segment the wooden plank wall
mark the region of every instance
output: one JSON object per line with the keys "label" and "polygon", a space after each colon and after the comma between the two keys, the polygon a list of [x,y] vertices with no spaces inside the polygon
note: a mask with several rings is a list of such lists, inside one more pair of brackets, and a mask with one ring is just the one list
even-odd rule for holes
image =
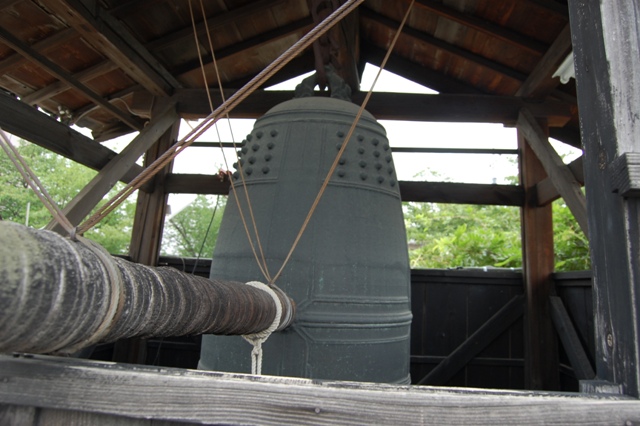
{"label": "wooden plank wall", "polygon": [[[513,271],[477,270],[412,270],[412,311],[414,316],[412,325],[411,346],[411,369],[412,381],[416,383],[469,337],[501,308],[515,296],[523,293],[522,273]],[[451,386],[480,387],[512,389],[524,389],[523,339],[522,334],[523,327],[521,318],[506,332],[501,335],[449,381],[446,385]]]}

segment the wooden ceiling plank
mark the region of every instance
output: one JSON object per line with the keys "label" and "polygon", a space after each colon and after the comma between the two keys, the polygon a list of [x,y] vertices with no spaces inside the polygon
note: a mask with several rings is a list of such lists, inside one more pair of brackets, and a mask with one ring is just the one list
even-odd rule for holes
{"label": "wooden ceiling plank", "polygon": [[519,113],[517,125],[519,130],[523,133],[528,143],[542,164],[547,174],[558,191],[573,214],[584,234],[588,237],[588,232],[586,202],[585,196],[581,190],[581,185],[550,144],[547,136],[536,120],[532,113],[528,109],[524,108]]}
{"label": "wooden ceiling plank", "polygon": [[36,63],[56,78],[65,82],[70,86],[79,91],[88,98],[108,111],[113,115],[124,122],[132,128],[139,131],[143,125],[136,119],[113,105],[96,93],[87,87],[55,63],[39,53],[35,51],[15,37],[3,28],[0,28],[0,38],[13,49]]}
{"label": "wooden ceiling plank", "polygon": [[0,3],[0,10],[3,10],[12,6],[22,0],[1,0]]}
{"label": "wooden ceiling plank", "polygon": [[[398,184],[403,201],[429,202],[462,204],[522,206],[524,202],[524,193],[522,187],[513,185],[475,184],[445,182],[401,181]],[[170,174],[166,177],[165,188],[166,193],[181,193],[227,195],[229,191],[229,182],[221,182],[217,175],[187,174]]]}
{"label": "wooden ceiling plank", "polygon": [[568,7],[566,4],[562,4],[554,0],[524,0],[529,3],[536,5],[556,14],[569,19]]}
{"label": "wooden ceiling plank", "polygon": [[[207,19],[206,24],[210,29],[216,29],[220,26],[225,25],[230,25],[250,17],[264,14],[269,9],[287,1],[288,0],[259,0],[214,17]],[[191,25],[181,30],[176,31],[145,44],[145,46],[149,51],[161,50],[174,44],[188,42],[193,43],[193,29]],[[200,22],[196,24],[196,32],[199,37],[205,35],[206,31],[206,27],[204,22]]]}
{"label": "wooden ceiling plank", "polygon": [[[436,71],[421,66],[397,55],[392,53],[387,62],[385,69],[402,77],[441,93],[458,94],[481,94],[482,92],[477,89],[458,80],[454,79]],[[363,39],[361,42],[361,59],[379,67],[386,53],[385,50],[375,45],[371,42]]]}
{"label": "wooden ceiling plank", "polygon": [[531,98],[544,98],[553,92],[559,83],[559,78],[553,75],[572,49],[570,26],[571,25],[567,24],[535,67],[531,73],[518,90],[515,95]]}
{"label": "wooden ceiling plank", "polygon": [[535,55],[542,55],[548,49],[544,44],[501,26],[469,14],[463,13],[432,0],[416,0],[416,6],[422,9],[427,10],[449,20],[450,20],[499,40],[517,47]]}
{"label": "wooden ceiling plank", "polygon": [[110,26],[115,22],[115,18],[110,18],[106,12],[97,17],[88,10],[80,0],[49,0],[46,7],[59,16],[79,33],[91,45],[99,52],[117,64],[125,73],[152,93],[159,96],[167,96],[171,94],[172,86],[166,79],[169,75],[144,47],[140,44],[125,30],[120,34]]}
{"label": "wooden ceiling plank", "polygon": [[[78,225],[95,207],[98,203],[113,187],[135,164],[138,158],[155,143],[166,130],[175,123],[178,118],[173,103],[168,103],[140,132],[123,150],[106,165],[100,171],[62,210],[65,215],[73,225]],[[46,228],[50,230],[62,231],[57,222],[51,221]]]}
{"label": "wooden ceiling plank", "polygon": [[[45,99],[48,99],[57,95],[71,88],[63,81],[59,80],[43,88],[21,98],[21,101],[27,104],[33,105],[38,103]],[[105,74],[118,68],[118,66],[109,60],[105,60],[93,66],[74,74],[72,77],[83,83]]]}
{"label": "wooden ceiling plank", "polygon": [[[548,119],[550,125],[563,126],[571,116],[571,109],[569,105],[555,100],[534,101],[530,102],[518,97],[505,96],[440,94],[436,95],[377,92],[370,98],[367,110],[378,119],[420,121],[501,123],[508,125],[515,125],[518,118],[518,111],[527,106],[534,116]],[[272,107],[282,102],[293,99],[293,91],[256,91],[250,95],[231,112],[231,117],[240,118],[257,118],[263,115]],[[205,91],[201,89],[180,89],[174,95],[181,116],[204,118],[211,112]],[[360,92],[352,95],[354,103],[361,104],[366,93]],[[219,99],[220,95],[218,89],[210,89],[211,94]],[[234,93],[230,90],[224,90],[227,98]]]}
{"label": "wooden ceiling plank", "polygon": [[[296,57],[290,61],[272,77],[265,82],[260,88],[269,87],[297,77],[312,71],[314,70],[314,59],[313,52],[308,49],[304,53]],[[224,89],[234,89],[241,88],[255,77],[255,74],[223,84]]]}
{"label": "wooden ceiling plank", "polygon": [[[71,28],[66,28],[46,38],[35,43],[30,46],[33,50],[42,54],[51,49],[66,43],[72,39],[78,37],[77,32]],[[17,53],[15,53],[0,61],[0,75],[4,74],[19,67],[28,61],[24,56]]]}
{"label": "wooden ceiling plank", "polygon": [[[229,57],[252,49],[256,49],[280,39],[301,31],[309,29],[313,24],[312,18],[307,17],[287,25],[267,32],[215,52],[216,60],[219,62]],[[200,67],[200,63],[199,59],[195,59],[172,69],[173,75],[181,75],[192,71]],[[205,64],[212,62],[212,56],[209,54],[202,57],[202,59]]]}
{"label": "wooden ceiling plank", "polygon": [[[7,94],[0,92],[0,127],[14,135],[40,146],[94,170],[100,170],[118,154],[49,116]],[[128,183],[142,171],[142,167],[135,165],[120,178],[122,182]]]}
{"label": "wooden ceiling plank", "polygon": [[[405,26],[403,30],[403,34],[414,39],[418,40],[422,43],[444,51],[450,54],[464,59],[491,70],[494,72],[519,82],[526,80],[526,75],[518,71],[461,48],[448,43],[435,37],[412,28]],[[399,23],[368,8],[360,7],[360,15],[394,31],[399,27]]]}

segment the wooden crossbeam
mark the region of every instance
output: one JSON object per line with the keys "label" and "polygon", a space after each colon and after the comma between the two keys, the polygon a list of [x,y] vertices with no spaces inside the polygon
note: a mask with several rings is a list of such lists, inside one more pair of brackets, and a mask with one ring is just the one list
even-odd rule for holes
{"label": "wooden crossbeam", "polygon": [[[520,72],[459,47],[455,46],[426,33],[419,31],[408,26],[403,29],[403,35],[419,40],[423,44],[448,52],[450,54],[477,64],[503,76],[520,82],[525,81],[527,76]],[[398,27],[399,23],[365,7],[360,7],[359,12],[362,17],[373,21],[383,26],[395,31]]]}
{"label": "wooden crossbeam", "polygon": [[[492,185],[443,182],[425,182],[399,181],[399,185],[402,201],[411,201],[445,203],[490,205],[521,206],[524,202],[524,194],[521,187],[513,185]],[[215,175],[187,174],[171,174],[166,177],[165,187],[166,193],[181,193],[227,195],[229,191],[229,183],[220,181],[219,177]]]}
{"label": "wooden crossbeam", "polygon": [[591,380],[595,378],[595,373],[587,355],[563,303],[561,298],[557,296],[550,296],[551,312],[551,316],[555,327],[576,376],[577,380]]}
{"label": "wooden crossbeam", "polygon": [[[366,109],[379,120],[399,120],[418,121],[500,123],[507,125],[515,125],[518,118],[518,110],[527,107],[533,116],[547,119],[550,126],[563,126],[571,116],[571,109],[569,105],[562,102],[552,100],[538,101],[528,101],[518,97],[502,96],[456,94],[443,94],[435,95],[379,92],[372,95]],[[292,91],[255,91],[250,95],[230,113],[232,118],[259,118],[275,105],[291,99],[295,96]],[[198,89],[183,89],[175,91],[174,98],[177,102],[179,114],[186,118],[204,118],[211,112],[205,90]],[[361,104],[366,94],[362,92],[352,94],[353,103]],[[210,92],[215,99],[221,99],[218,89],[211,89]],[[233,92],[225,90],[226,97],[232,96]]]}
{"label": "wooden crossbeam", "polygon": [[473,358],[510,327],[516,321],[523,315],[524,309],[524,295],[519,295],[514,297],[488,320],[423,378],[417,383],[420,385],[424,384],[429,385],[444,385]]}
{"label": "wooden crossbeam", "polygon": [[538,98],[543,99],[553,91],[559,83],[559,78],[552,76],[565,59],[567,55],[571,53],[571,36],[569,23],[567,24],[532,71],[516,93],[516,96],[521,96],[529,98]]}
{"label": "wooden crossbeam", "polygon": [[[113,151],[59,122],[51,117],[4,93],[0,92],[0,127],[19,137],[88,167],[99,171],[114,158],[117,154]],[[135,163],[119,180],[128,183],[143,170]]]}
{"label": "wooden crossbeam", "polygon": [[517,128],[522,131],[529,145],[540,160],[545,170],[558,191],[575,217],[584,234],[588,237],[588,230],[586,206],[586,199],[581,190],[581,186],[569,169],[563,162],[561,158],[549,143],[548,138],[542,129],[536,121],[535,117],[526,109],[522,109],[519,114]]}
{"label": "wooden crossbeam", "polygon": [[[169,104],[164,110],[160,110],[144,128],[137,137],[104,167],[62,210],[73,225],[77,225],[83,220],[114,185],[135,163],[138,158],[155,143],[158,139],[178,118],[173,104]],[[62,228],[53,220],[47,225],[47,229],[62,233]]]}
{"label": "wooden crossbeam", "polygon": [[91,45],[99,52],[107,57],[116,64],[135,81],[155,95],[164,96],[170,95],[173,88],[181,86],[177,81],[136,39],[113,18],[106,13],[102,13],[95,17],[80,0],[49,0],[46,7],[63,19],[80,34]]}
{"label": "wooden crossbeam", "polygon": [[58,65],[30,47],[18,39],[5,29],[0,27],[0,38],[10,47],[39,65],[52,75],[58,79],[64,81],[70,86],[79,91],[89,99],[99,105],[135,130],[142,129],[142,124],[138,120],[127,113],[111,104],[95,92],[87,87]]}
{"label": "wooden crossbeam", "polygon": [[528,53],[536,55],[542,55],[547,49],[545,45],[531,38],[523,36],[522,34],[508,29],[503,26],[498,25],[491,22],[446,6],[433,0],[416,0],[416,8],[430,11],[444,18],[460,24],[464,26],[527,51]]}

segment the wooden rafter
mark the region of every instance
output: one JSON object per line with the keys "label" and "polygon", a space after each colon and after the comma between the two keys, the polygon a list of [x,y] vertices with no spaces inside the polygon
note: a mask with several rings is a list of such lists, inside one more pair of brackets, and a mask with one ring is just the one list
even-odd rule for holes
{"label": "wooden rafter", "polygon": [[[397,55],[392,52],[385,67],[386,70],[392,72],[417,83],[442,93],[457,94],[478,94],[483,93],[478,90],[462,82],[438,72],[421,66]],[[361,59],[374,65],[380,66],[385,55],[385,50],[377,46],[368,40],[361,39]]]}
{"label": "wooden rafter", "polygon": [[[207,19],[207,25],[210,29],[214,29],[224,25],[229,26],[248,18],[258,16],[277,6],[282,3],[288,0],[258,0],[219,15]],[[181,43],[193,43],[193,29],[191,25],[181,30],[176,31],[145,44],[146,48],[151,51],[158,51],[173,45]],[[204,22],[198,22],[196,25],[196,33],[200,37],[206,34],[206,28]],[[123,13],[121,10],[113,13]]]}
{"label": "wooden rafter", "polygon": [[[439,49],[455,56],[471,62],[516,81],[521,82],[526,79],[526,75],[518,71],[456,46],[439,39],[435,37],[407,26],[403,30],[403,34],[414,39],[418,40],[421,44],[430,46],[434,48]],[[395,31],[400,24],[394,20],[373,11],[365,7],[361,7],[359,11],[361,16],[383,26]]]}
{"label": "wooden rafter", "polygon": [[[4,93],[0,93],[0,127],[17,136],[88,167],[99,171],[118,154],[107,148],[30,106]],[[135,163],[119,180],[128,183],[143,170]]]}
{"label": "wooden rafter", "polygon": [[498,25],[471,15],[459,11],[432,0],[416,0],[416,7],[429,11],[449,20],[453,21],[479,32],[483,33],[491,37],[525,50],[534,55],[541,55],[547,50],[544,44]]}
{"label": "wooden rafter", "polygon": [[585,235],[588,236],[588,231],[586,205],[586,199],[581,190],[581,186],[567,166],[563,162],[561,158],[549,143],[548,138],[536,121],[533,115],[526,109],[521,109],[518,119],[518,129],[523,132],[527,141],[541,162],[552,182],[568,206]]}
{"label": "wooden rafter", "polygon": [[[174,105],[170,104],[149,122],[134,140],[106,165],[62,210],[73,225],[78,225],[93,209],[123,175],[132,168],[138,158],[155,143],[162,134],[177,121]],[[52,221],[47,225],[47,229],[61,232],[62,230],[56,222]]]}
{"label": "wooden rafter", "polygon": [[37,52],[14,36],[3,28],[0,28],[0,38],[13,49],[36,63],[52,75],[58,79],[64,81],[70,86],[79,91],[89,99],[99,105],[132,128],[138,130],[142,128],[142,124],[138,120],[127,113],[116,107],[79,81],[69,73],[63,69],[58,65],[41,54]]}
{"label": "wooden rafter", "polygon": [[[61,45],[66,43],[71,40],[78,37],[77,32],[71,28],[65,28],[50,36],[31,45],[31,49],[41,54],[44,54],[48,51]],[[0,61],[0,75],[7,73],[21,66],[30,60],[16,52]]]}
{"label": "wooden rafter", "polygon": [[95,17],[80,0],[51,0],[47,2],[47,7],[59,16],[64,18],[67,23],[82,35],[87,42],[115,63],[135,81],[155,95],[165,96],[170,95],[173,88],[180,87],[174,77],[164,69],[162,65],[115,20],[106,13],[100,13]]}
{"label": "wooden rafter", "polygon": [[558,77],[552,77],[555,72],[562,63],[566,57],[571,51],[571,41],[570,26],[567,24],[547,51],[526,80],[518,90],[515,95],[531,98],[539,98],[543,99],[553,91],[559,83]]}
{"label": "wooden rafter", "polygon": [[[70,88],[65,81],[59,80],[20,99],[26,104],[33,105],[62,93]],[[73,78],[82,83],[86,82],[105,74],[118,68],[115,64],[110,61],[106,60],[72,75]]]}
{"label": "wooden rafter", "polygon": [[[313,25],[311,18],[307,17],[281,27],[256,36],[215,52],[216,60],[220,62],[234,55],[237,55],[250,50],[256,49],[280,39],[287,37],[293,34],[307,32]],[[182,75],[200,68],[200,59],[193,59],[171,70],[176,75]],[[202,57],[203,62],[207,64],[212,62],[212,56],[210,53]]]}

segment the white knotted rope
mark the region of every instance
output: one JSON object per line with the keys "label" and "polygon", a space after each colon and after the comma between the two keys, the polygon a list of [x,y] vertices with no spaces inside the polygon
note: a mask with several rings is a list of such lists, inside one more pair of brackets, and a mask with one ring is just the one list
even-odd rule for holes
{"label": "white knotted rope", "polygon": [[247,341],[254,346],[251,353],[252,361],[252,365],[251,374],[256,375],[261,375],[263,354],[262,345],[279,326],[282,313],[282,305],[278,296],[272,288],[262,282],[256,281],[250,281],[245,284],[264,291],[269,294],[272,298],[276,307],[276,312],[272,324],[266,329],[258,333],[250,334],[241,336]]}

